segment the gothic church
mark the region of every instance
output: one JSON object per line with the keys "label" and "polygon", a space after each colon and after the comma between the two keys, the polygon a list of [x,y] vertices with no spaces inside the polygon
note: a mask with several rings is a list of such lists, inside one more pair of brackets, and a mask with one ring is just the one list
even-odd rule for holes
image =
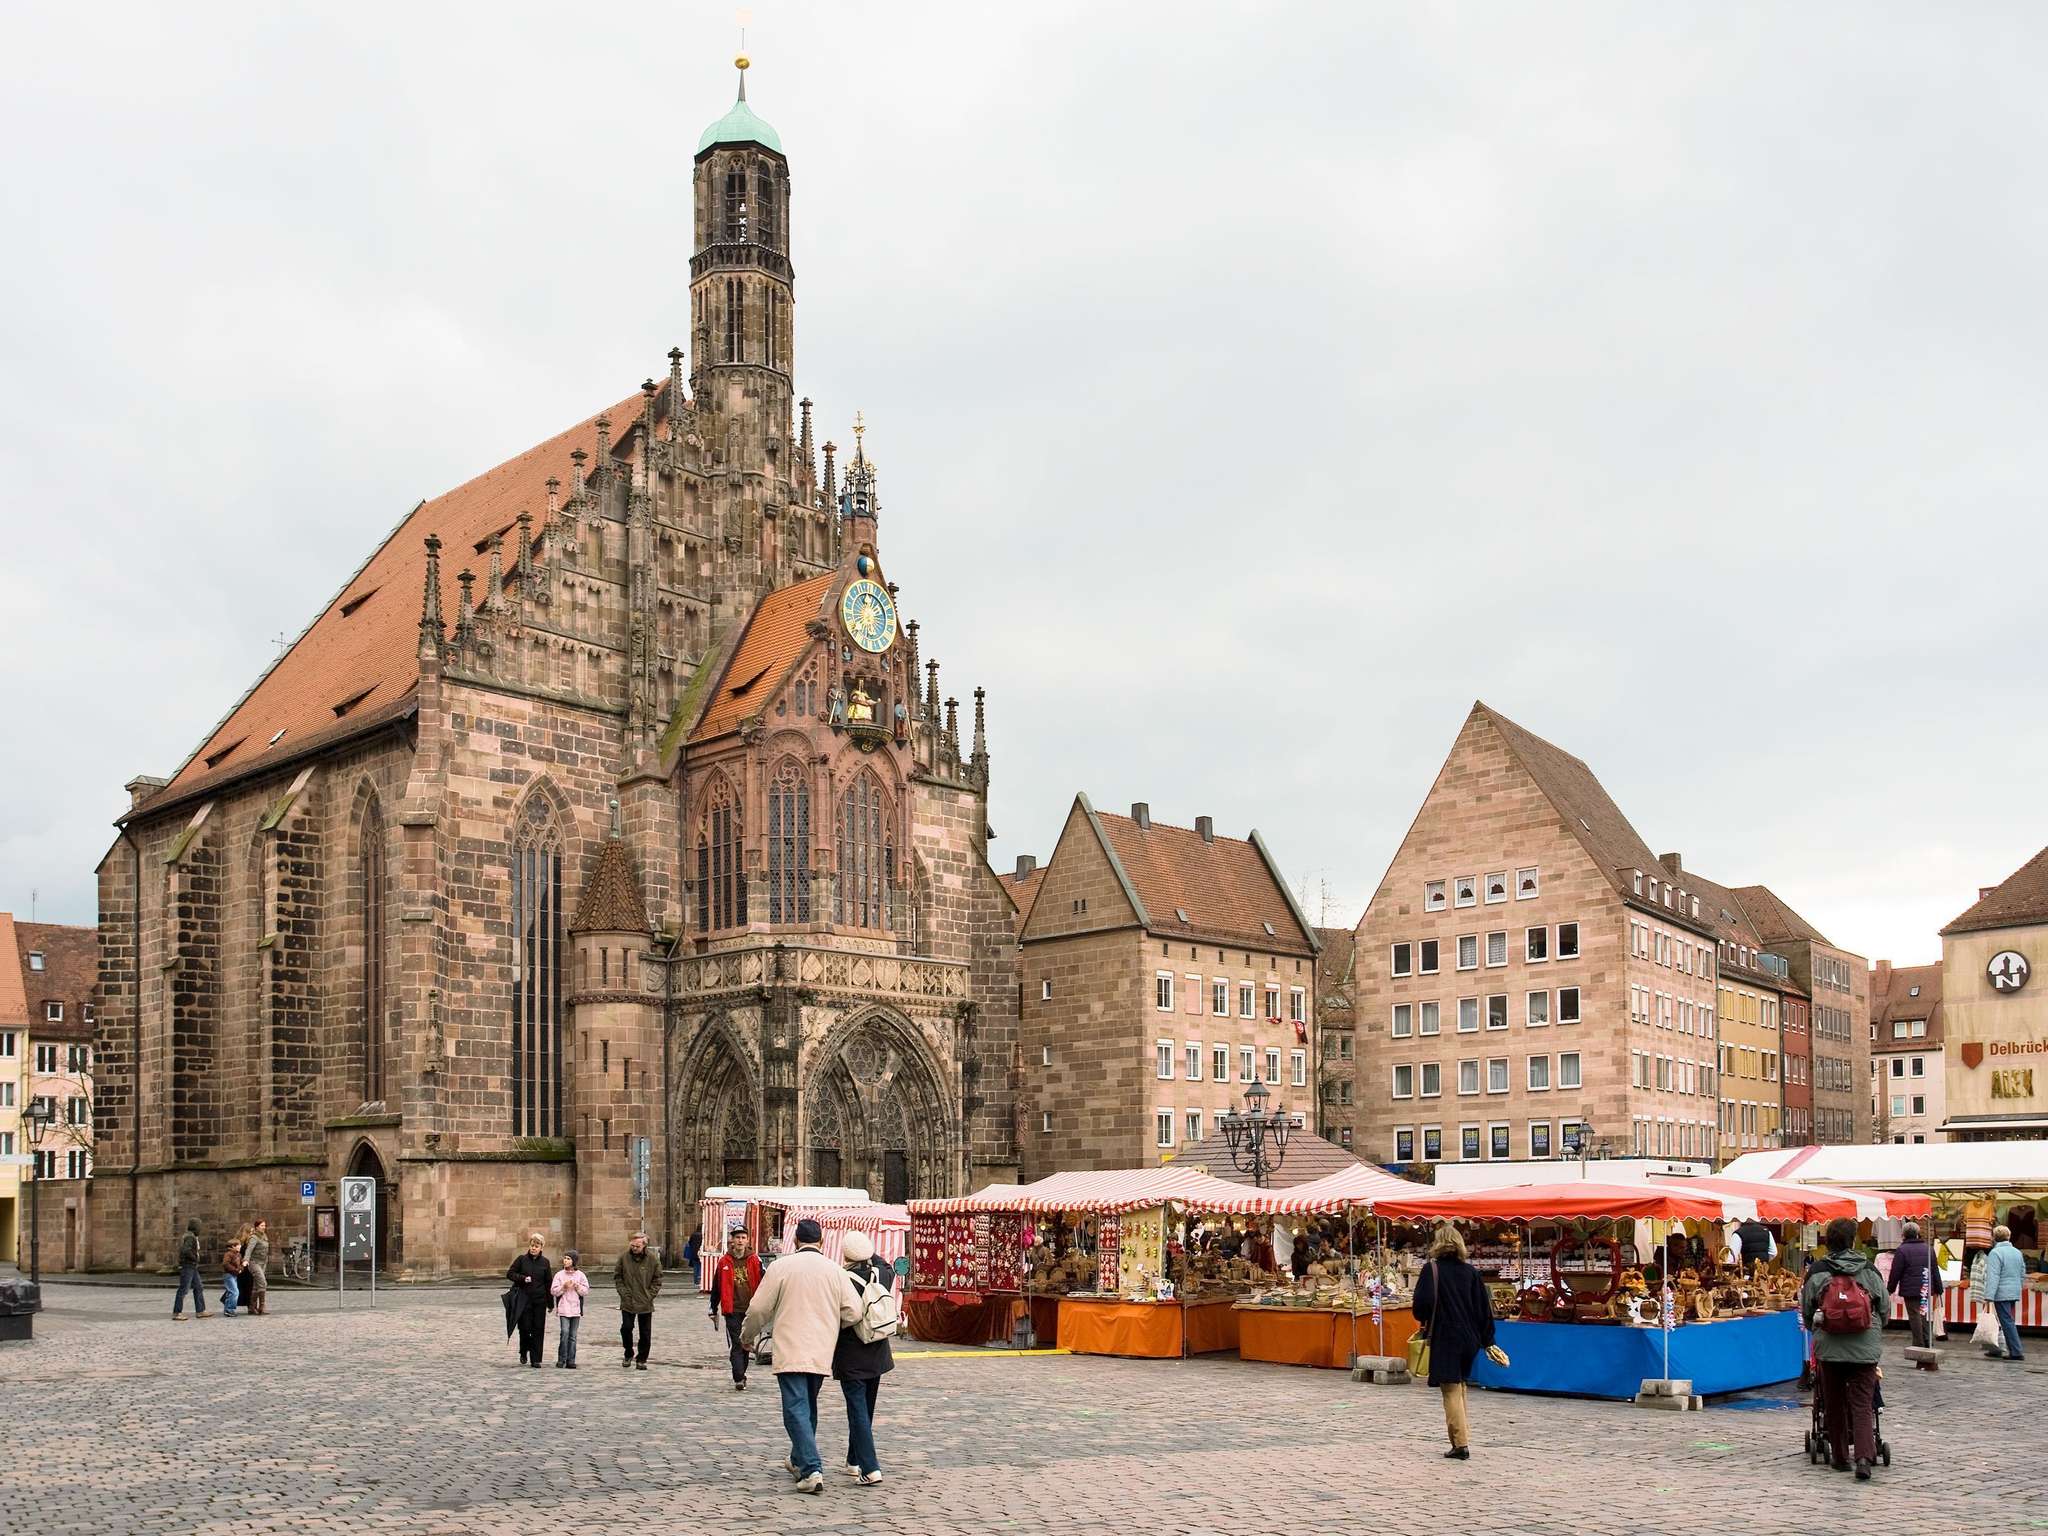
{"label": "gothic church", "polygon": [[885,572],[877,468],[857,438],[843,466],[795,395],[791,177],[777,134],[747,106],[743,58],[739,99],[697,145],[689,353],[670,351],[667,376],[465,485],[416,507],[170,779],[140,777],[100,874],[100,1041],[93,1249],[102,1263],[161,1266],[191,1215],[213,1236],[260,1213],[284,1236],[304,1230],[299,1182],[375,1177],[384,1264],[418,1277],[501,1268],[528,1230],[608,1256],[641,1220],[633,1146],[647,1137],[646,1226],[675,1254],[706,1186],[730,1182],[864,1184],[877,1199],[954,1194],[1017,1169],[1015,906],[986,861],[989,760],[978,688],[968,736]]}

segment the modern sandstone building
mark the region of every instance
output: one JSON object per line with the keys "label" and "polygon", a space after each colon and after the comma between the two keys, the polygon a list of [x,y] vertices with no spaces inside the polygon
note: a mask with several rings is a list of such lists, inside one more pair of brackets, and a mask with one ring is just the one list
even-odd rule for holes
{"label": "modern sandstone building", "polygon": [[1022,1163],[1027,1179],[1068,1169],[1144,1167],[1216,1134],[1218,1115],[1242,1107],[1245,1090],[1256,1080],[1267,1089],[1269,1110],[1284,1108],[1313,1131],[1317,939],[1258,832],[1243,840],[1219,836],[1207,816],[1188,828],[1156,822],[1143,802],[1126,817],[1099,811],[1077,794],[1056,846],[1043,869],[1020,869],[1009,883],[1027,896],[1028,912],[1019,935]]}
{"label": "modern sandstone building", "polygon": [[646,1221],[657,1241],[679,1248],[703,1187],[738,1180],[866,1184],[877,1197],[944,1195],[1017,1172],[1015,906],[985,861],[988,760],[978,691],[968,737],[886,575],[874,459],[813,442],[811,401],[795,399],[791,176],[777,135],[741,97],[697,143],[688,354],[672,349],[666,376],[408,515],[169,779],[140,778],[100,875],[101,1009],[95,1250],[103,1263],[160,1265],[188,1215],[217,1231],[258,1213],[297,1231],[299,1183],[364,1173],[378,1181],[385,1262],[413,1275],[499,1268],[528,1229],[607,1254],[640,1222],[635,1151],[647,1142]]}
{"label": "modern sandstone building", "polygon": [[1981,890],[1977,902],[1942,929],[1941,1005],[1944,1019],[1943,1082],[1947,1114],[1939,1128],[1953,1141],[2036,1139],[2048,1134],[2048,973],[2048,849],[2044,849],[2001,884]]}

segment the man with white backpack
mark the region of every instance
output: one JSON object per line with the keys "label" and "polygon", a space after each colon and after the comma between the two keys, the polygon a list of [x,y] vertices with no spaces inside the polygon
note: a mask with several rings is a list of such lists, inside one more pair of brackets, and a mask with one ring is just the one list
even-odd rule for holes
{"label": "man with white backpack", "polygon": [[823,1378],[832,1370],[842,1331],[862,1319],[861,1292],[847,1272],[832,1263],[821,1251],[822,1229],[814,1219],[799,1220],[794,1233],[796,1251],[768,1266],[742,1324],[741,1346],[751,1351],[763,1336],[772,1333],[772,1366],[780,1391],[782,1418],[792,1447],[786,1466],[800,1493],[819,1494],[823,1489],[822,1467],[816,1444],[816,1404]]}
{"label": "man with white backpack", "polygon": [[894,1290],[894,1272],[874,1258],[872,1241],[862,1231],[848,1230],[842,1240],[842,1261],[860,1294],[861,1315],[855,1323],[842,1329],[833,1355],[832,1374],[840,1382],[846,1400],[849,1435],[847,1471],[861,1487],[882,1483],[873,1430],[880,1377],[894,1368],[890,1340],[900,1325],[900,1302]]}

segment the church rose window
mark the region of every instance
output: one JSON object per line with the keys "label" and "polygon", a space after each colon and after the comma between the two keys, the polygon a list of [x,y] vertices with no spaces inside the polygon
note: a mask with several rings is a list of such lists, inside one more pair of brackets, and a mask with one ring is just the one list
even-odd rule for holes
{"label": "church rose window", "polygon": [[700,932],[743,926],[746,920],[745,878],[742,867],[742,824],[736,800],[729,784],[721,779],[714,791],[700,831],[697,848]]}
{"label": "church rose window", "polygon": [[888,906],[894,871],[893,826],[880,785],[871,773],[863,772],[842,795],[838,820],[838,880],[835,890],[835,920],[849,926],[879,929],[888,926]]}
{"label": "church rose window", "polygon": [[546,804],[537,797],[530,801],[515,839],[512,860],[512,903],[517,983],[513,1035],[514,1136],[551,1137],[561,1133],[561,956],[562,942],[560,841]]}
{"label": "church rose window", "polygon": [[778,769],[770,785],[768,836],[771,923],[807,923],[811,920],[810,847],[810,787],[797,763],[785,761]]}

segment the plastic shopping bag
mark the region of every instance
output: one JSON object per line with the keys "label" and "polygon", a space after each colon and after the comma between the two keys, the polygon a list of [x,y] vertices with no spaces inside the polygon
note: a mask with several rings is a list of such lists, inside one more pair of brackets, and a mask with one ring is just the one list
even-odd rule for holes
{"label": "plastic shopping bag", "polygon": [[2005,1354],[2002,1330],[1994,1309],[1987,1305],[1979,1309],[1975,1328],[1971,1337],[1971,1342],[2000,1357]]}

